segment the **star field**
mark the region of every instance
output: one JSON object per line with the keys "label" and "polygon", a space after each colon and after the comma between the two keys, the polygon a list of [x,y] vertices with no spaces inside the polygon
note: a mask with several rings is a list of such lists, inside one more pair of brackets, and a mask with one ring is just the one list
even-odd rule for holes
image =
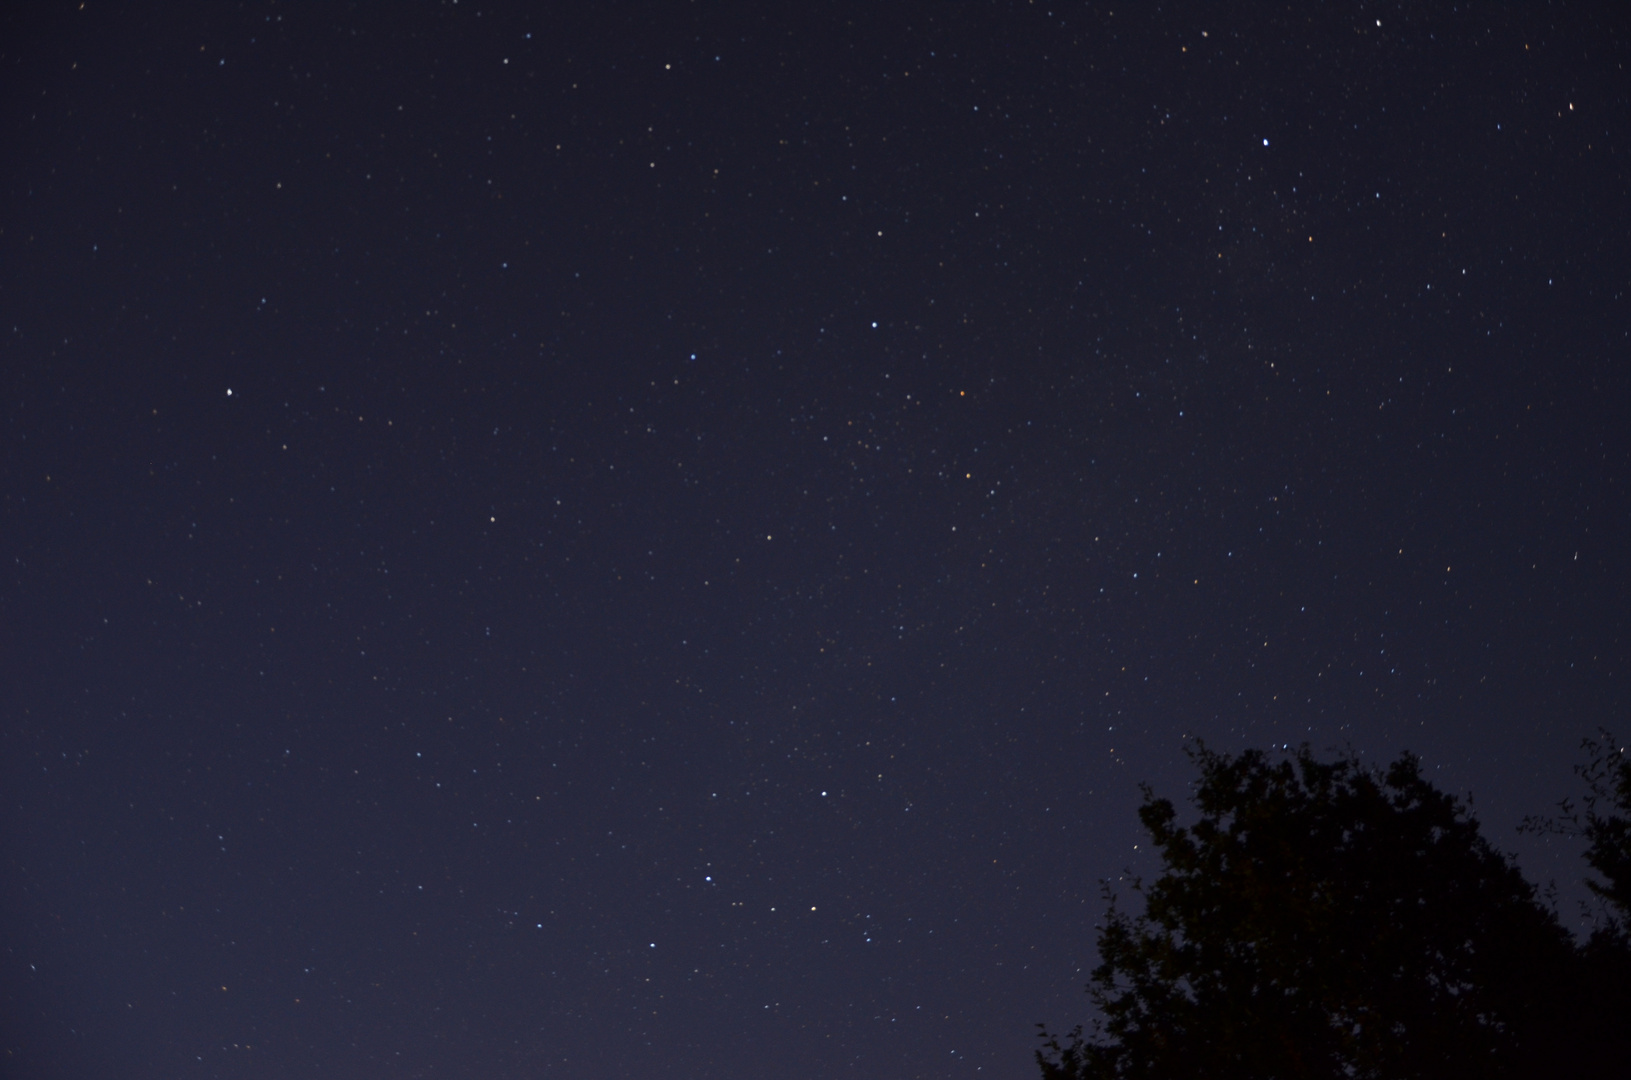
{"label": "star field", "polygon": [[1627,616],[1626,22],[1603,7],[1482,5],[827,5],[791,12],[692,3],[312,9],[257,0],[138,13],[110,5],[31,5],[5,16],[0,341],[4,855],[3,1054],[17,1077],[1031,1077],[1035,1024],[1085,1021],[1101,888],[1144,870],[1138,783],[1181,797],[1187,744],[1414,750],[1436,784],[1471,795],[1489,836],[1570,906],[1581,893],[1576,848],[1514,827],[1571,794],[1578,739],[1624,717]]}

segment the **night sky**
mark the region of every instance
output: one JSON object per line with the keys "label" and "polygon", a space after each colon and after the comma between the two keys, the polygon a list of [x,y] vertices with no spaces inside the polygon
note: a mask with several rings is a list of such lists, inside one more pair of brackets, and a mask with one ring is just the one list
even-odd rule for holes
{"label": "night sky", "polygon": [[1224,751],[1302,743],[1385,762],[1408,748],[1576,918],[1578,849],[1515,831],[1572,792],[1580,738],[1627,721],[1631,629],[1630,38],[1615,6],[1565,3],[717,3],[128,4],[63,2],[10,5],[0,28],[0,796],[0,1072],[15,1077],[1030,1078],[1036,1025],[1083,1022],[1102,880],[1142,871],[1138,783],[1181,798],[1194,737]]}

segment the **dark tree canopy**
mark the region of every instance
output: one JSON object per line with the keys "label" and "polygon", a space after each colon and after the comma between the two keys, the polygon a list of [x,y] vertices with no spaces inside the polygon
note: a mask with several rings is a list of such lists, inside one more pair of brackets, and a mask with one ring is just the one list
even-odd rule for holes
{"label": "dark tree canopy", "polygon": [[1321,763],[1305,748],[1283,761],[1251,750],[1233,758],[1196,746],[1190,755],[1201,773],[1193,794],[1199,820],[1181,826],[1174,804],[1146,790],[1140,815],[1164,864],[1162,876],[1141,891],[1145,910],[1134,916],[1112,904],[1099,933],[1100,957],[1088,990],[1102,1017],[1092,1036],[1049,1037],[1039,1058],[1046,1080],[1089,1077],[1162,1078],[1489,1077],[1520,1075],[1623,1075],[1604,1071],[1626,1003],[1624,952],[1605,948],[1590,964],[1515,867],[1490,846],[1463,805],[1428,782],[1408,754],[1381,771],[1348,757]]}
{"label": "dark tree canopy", "polygon": [[[1582,802],[1582,812],[1574,815],[1574,821],[1587,841],[1586,860],[1604,880],[1587,880],[1587,887],[1614,907],[1619,921],[1613,932],[1624,933],[1631,918],[1631,760],[1624,746],[1617,746],[1612,732],[1602,731],[1599,739],[1585,739],[1582,744],[1588,760],[1576,770],[1588,787]],[[1565,814],[1573,809],[1565,802]]]}

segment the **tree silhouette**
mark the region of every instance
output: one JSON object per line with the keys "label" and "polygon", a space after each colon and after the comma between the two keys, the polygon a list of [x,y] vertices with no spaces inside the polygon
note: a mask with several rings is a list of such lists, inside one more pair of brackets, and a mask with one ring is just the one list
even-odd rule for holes
{"label": "tree silhouette", "polygon": [[1587,888],[1616,908],[1618,922],[1611,932],[1623,935],[1631,918],[1631,761],[1624,746],[1617,746],[1613,734],[1603,729],[1598,739],[1586,738],[1581,745],[1587,756],[1586,763],[1576,768],[1576,772],[1587,784],[1587,794],[1581,799],[1583,813],[1574,812],[1571,804],[1566,801],[1562,809],[1588,843],[1585,855],[1587,862],[1603,877],[1603,881],[1587,879]]}
{"label": "tree silhouette", "polygon": [[1089,1039],[1078,1028],[1063,1039],[1046,1033],[1038,1060],[1046,1080],[1089,1078],[1365,1078],[1608,1075],[1624,1044],[1615,1010],[1626,1005],[1624,953],[1606,949],[1590,963],[1514,866],[1488,844],[1463,804],[1422,778],[1417,760],[1407,755],[1379,771],[1350,756],[1322,763],[1305,747],[1281,761],[1252,750],[1232,758],[1196,744],[1189,755],[1201,773],[1193,797],[1200,819],[1181,826],[1174,804],[1146,789],[1140,815],[1165,866],[1135,916],[1120,910],[1113,895],[1097,941],[1101,958],[1088,990],[1102,1017]]}

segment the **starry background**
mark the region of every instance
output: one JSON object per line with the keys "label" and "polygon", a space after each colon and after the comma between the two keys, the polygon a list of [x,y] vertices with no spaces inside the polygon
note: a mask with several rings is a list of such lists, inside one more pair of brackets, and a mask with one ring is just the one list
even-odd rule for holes
{"label": "starry background", "polygon": [[1578,739],[1626,715],[1628,578],[1627,42],[1623,15],[1589,4],[803,4],[116,5],[96,1],[11,7],[1,37],[5,203],[0,215],[0,471],[4,1071],[18,1077],[1031,1077],[1034,1024],[1083,1021],[1101,881],[1139,871],[1138,782],[1181,796],[1188,738],[1228,750],[1305,742],[1385,761],[1408,747],[1573,914],[1578,852],[1517,835],[1516,823],[1570,793]]}

